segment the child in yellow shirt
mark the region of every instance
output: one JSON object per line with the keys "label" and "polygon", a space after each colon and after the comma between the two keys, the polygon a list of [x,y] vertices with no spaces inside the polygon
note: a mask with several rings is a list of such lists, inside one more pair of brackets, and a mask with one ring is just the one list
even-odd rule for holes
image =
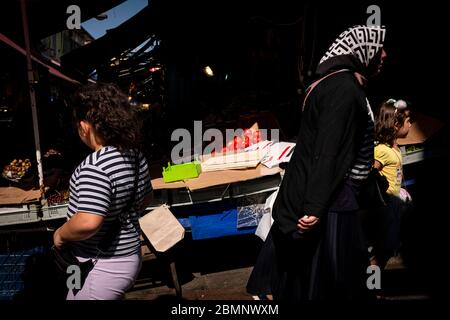
{"label": "child in yellow shirt", "polygon": [[408,108],[400,108],[396,100],[390,99],[382,104],[375,120],[375,139],[377,143],[374,154],[374,167],[379,170],[381,174],[387,178],[389,185],[387,192],[386,207],[381,209],[377,218],[377,227],[378,230],[375,243],[372,251],[373,257],[370,262],[377,265],[383,269],[388,260],[400,246],[400,216],[401,206],[400,193],[403,175],[402,170],[402,155],[397,143],[397,139],[406,137],[411,126]]}

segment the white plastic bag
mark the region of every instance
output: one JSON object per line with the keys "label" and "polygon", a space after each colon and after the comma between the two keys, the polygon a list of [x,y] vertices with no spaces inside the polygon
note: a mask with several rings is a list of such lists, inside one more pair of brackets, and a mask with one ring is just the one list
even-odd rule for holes
{"label": "white plastic bag", "polygon": [[272,213],[272,209],[276,198],[278,193],[279,188],[269,196],[266,200],[265,205],[265,209],[269,208],[268,212],[263,215],[261,219],[255,232],[255,235],[259,236],[264,242],[269,232],[273,222]]}
{"label": "white plastic bag", "polygon": [[400,190],[399,197],[402,201],[406,203],[411,202],[412,202],[412,198],[408,191],[406,189],[402,188]]}

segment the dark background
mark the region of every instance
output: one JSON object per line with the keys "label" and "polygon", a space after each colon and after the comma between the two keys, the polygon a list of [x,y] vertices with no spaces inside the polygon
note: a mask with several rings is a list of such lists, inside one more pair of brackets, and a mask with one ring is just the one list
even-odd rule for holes
{"label": "dark background", "polygon": [[[368,17],[366,10],[369,5],[375,4],[381,7],[381,23],[387,27],[385,48],[388,56],[383,74],[369,83],[368,95],[375,111],[380,102],[388,98],[402,98],[409,101],[413,109],[438,118],[447,125],[442,136],[427,143],[436,143],[448,152],[448,121],[449,117],[448,94],[448,58],[446,46],[448,39],[448,13],[442,1],[317,1],[269,0],[239,1],[233,0],[195,1],[153,0],[140,19],[125,31],[111,32],[109,36],[86,48],[82,48],[63,59],[63,71],[82,82],[86,81],[86,72],[104,63],[119,50],[138,44],[145,35],[154,34],[162,41],[158,56],[166,71],[164,82],[164,112],[148,121],[147,138],[158,137],[158,144],[169,140],[171,129],[192,126],[192,120],[205,120],[213,114],[211,124],[235,127],[241,115],[267,111],[272,112],[288,140],[296,136],[300,120],[300,105],[303,91],[314,77],[314,71],[318,61],[335,38],[345,29],[356,24],[365,24]],[[445,255],[448,250],[448,202],[449,160],[448,156],[437,159],[430,159],[405,169],[406,174],[417,179],[412,191],[415,198],[416,210],[409,220],[404,251],[415,281],[430,290],[436,296],[447,289]],[[108,9],[122,1],[29,0],[30,39],[34,45],[41,38],[64,29],[66,20],[65,8],[71,4],[79,4],[87,19]],[[53,118],[57,115],[46,108],[46,95],[38,92],[43,146],[51,146],[50,139],[56,137],[69,156],[68,170],[87,154],[88,150],[82,147],[68,120],[55,132]],[[31,117],[26,108],[18,117],[23,126],[16,126],[13,131],[1,131],[1,165],[15,156],[34,158],[33,138],[30,126]],[[0,30],[23,47],[20,11],[17,0],[1,1],[0,10]],[[17,89],[26,91],[25,58],[2,56],[3,63],[15,63]],[[218,76],[211,79],[205,78],[201,71],[204,65],[210,65]],[[169,149],[157,149],[162,154]],[[104,80],[109,80],[105,71]],[[63,92],[67,98],[70,92]]]}

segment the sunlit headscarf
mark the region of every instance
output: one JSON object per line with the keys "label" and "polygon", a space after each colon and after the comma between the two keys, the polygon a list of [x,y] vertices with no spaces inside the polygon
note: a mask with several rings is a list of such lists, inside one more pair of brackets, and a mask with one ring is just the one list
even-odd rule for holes
{"label": "sunlit headscarf", "polygon": [[367,76],[368,68],[372,60],[380,51],[383,46],[386,32],[385,28],[380,26],[370,26],[358,25],[348,29],[339,35],[322,58],[317,69],[318,75],[325,75],[331,70],[336,70],[340,68],[347,68]]}

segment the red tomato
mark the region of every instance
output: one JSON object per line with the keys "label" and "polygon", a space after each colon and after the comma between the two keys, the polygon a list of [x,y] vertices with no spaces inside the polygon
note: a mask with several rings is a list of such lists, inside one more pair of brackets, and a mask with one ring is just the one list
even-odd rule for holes
{"label": "red tomato", "polygon": [[244,138],[244,148],[246,148],[250,146],[250,141],[251,141],[249,136],[246,135]]}
{"label": "red tomato", "polygon": [[254,143],[256,143],[260,142],[261,137],[260,132],[261,131],[257,130],[254,132],[253,139]]}
{"label": "red tomato", "polygon": [[241,137],[234,137],[234,150],[236,150],[241,149],[243,145],[243,141]]}

